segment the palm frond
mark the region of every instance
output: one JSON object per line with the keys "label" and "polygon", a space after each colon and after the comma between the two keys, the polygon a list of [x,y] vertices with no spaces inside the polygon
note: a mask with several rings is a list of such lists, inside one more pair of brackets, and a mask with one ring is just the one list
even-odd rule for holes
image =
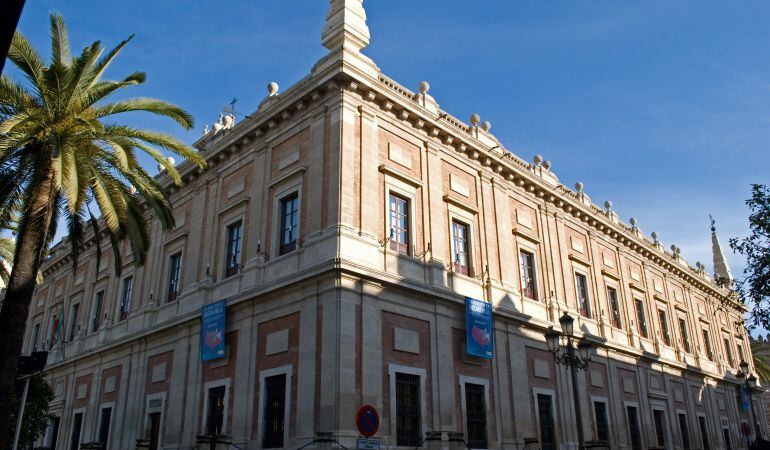
{"label": "palm frond", "polygon": [[50,15],[50,30],[52,45],[51,59],[54,65],[66,66],[70,64],[72,58],[71,54],[67,27],[63,18],[59,13],[52,12]]}
{"label": "palm frond", "polygon": [[95,116],[101,118],[126,112],[143,111],[170,118],[175,121],[188,130],[194,127],[194,119],[190,114],[177,106],[161,100],[150,98],[135,98],[98,106],[93,109]]}

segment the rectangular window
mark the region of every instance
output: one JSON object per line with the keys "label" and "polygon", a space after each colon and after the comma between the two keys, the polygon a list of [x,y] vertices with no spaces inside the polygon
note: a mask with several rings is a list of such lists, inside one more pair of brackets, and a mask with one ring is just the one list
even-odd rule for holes
{"label": "rectangular window", "polygon": [[112,408],[110,407],[106,407],[101,410],[100,424],[99,429],[98,440],[102,445],[102,450],[107,450],[108,446],[108,441],[109,437]]}
{"label": "rectangular window", "polygon": [[737,351],[737,355],[739,359],[739,363],[745,361],[746,361],[744,357],[742,345],[740,343],[736,343]]}
{"label": "rectangular window", "polygon": [[284,446],[284,441],[286,389],[286,374],[265,377],[263,417],[263,448],[279,448]]}
{"label": "rectangular window", "polygon": [[535,261],[533,253],[521,250],[520,253],[521,286],[524,297],[534,300],[538,300],[536,284]]}
{"label": "rectangular window", "polygon": [[621,317],[621,313],[618,299],[617,290],[611,287],[607,287],[607,296],[611,312],[611,316],[612,326],[619,329],[622,329]]}
{"label": "rectangular window", "polygon": [[709,361],[713,361],[714,359],[713,351],[708,331],[709,330],[703,329],[702,332],[705,350],[706,350],[706,355]]}
{"label": "rectangular window", "polygon": [[682,442],[683,450],[690,450],[691,448],[688,423],[686,414],[680,413],[679,412],[678,417],[679,425]]}
{"label": "rectangular window", "polygon": [[299,202],[297,193],[294,193],[280,200],[281,210],[281,228],[279,248],[279,256],[295,250],[297,243],[297,238],[299,219]]}
{"label": "rectangular window", "polygon": [[54,315],[52,319],[51,328],[50,346],[52,346],[59,341],[62,331],[62,325],[61,321],[57,315]]}
{"label": "rectangular window", "polygon": [[487,434],[487,424],[485,394],[485,386],[477,384],[465,383],[465,389],[466,411],[466,421],[467,443],[468,448],[484,449],[488,447]]}
{"label": "rectangular window", "polygon": [[422,435],[421,426],[421,407],[420,376],[411,374],[396,373],[396,383],[395,387],[396,395],[396,433],[397,441],[396,445],[414,447],[420,444]]}
{"label": "rectangular window", "polygon": [[208,407],[206,423],[206,433],[209,435],[219,435],[224,433],[225,396],[226,392],[226,386],[218,386],[208,389]]}
{"label": "rectangular window", "polygon": [[690,353],[691,351],[690,342],[685,319],[679,317],[679,327],[681,342],[683,348],[685,352]]}
{"label": "rectangular window", "polygon": [[629,430],[629,439],[631,444],[632,450],[642,450],[642,436],[640,427],[639,423],[638,414],[637,408],[633,406],[626,406],[626,412]]}
{"label": "rectangular window", "polygon": [[469,260],[468,237],[468,227],[464,224],[456,221],[452,221],[453,243],[453,247],[454,255],[453,260],[455,272],[465,275],[469,275]]}
{"label": "rectangular window", "polygon": [[656,440],[659,447],[666,447],[665,436],[665,421],[664,412],[661,410],[653,410],[653,420],[655,431]]}
{"label": "rectangular window", "polygon": [[80,446],[82,425],[83,419],[83,412],[79,412],[74,415],[71,435],[70,436],[70,450],[79,450]]}
{"label": "rectangular window", "polygon": [[590,318],[589,299],[588,292],[588,285],[586,276],[575,272],[575,281],[578,304],[579,311],[582,316]]}
{"label": "rectangular window", "polygon": [[658,315],[661,335],[663,340],[664,344],[671,347],[671,341],[670,334],[668,326],[666,312],[662,309],[658,309]]}
{"label": "rectangular window", "polygon": [[37,324],[34,324],[31,337],[30,344],[31,351],[36,351],[37,349],[37,344],[39,336],[40,327],[40,323],[35,323]]}
{"label": "rectangular window", "polygon": [[703,450],[711,450],[706,420],[706,417],[702,416],[698,416],[698,420],[700,433],[701,437]]}
{"label": "rectangular window", "polygon": [[149,450],[159,450],[161,446],[160,432],[161,430],[161,414],[162,413],[158,412],[147,414],[147,419],[149,427],[145,435],[149,437]]}
{"label": "rectangular window", "polygon": [[723,428],[723,436],[725,444],[725,449],[728,450],[732,450],[732,446],[730,436],[730,432],[729,428]]}
{"label": "rectangular window", "polygon": [[130,305],[131,299],[133,276],[129,276],[123,279],[123,285],[120,304],[119,319],[121,321],[126,319],[130,310]]}
{"label": "rectangular window", "polygon": [[594,413],[596,429],[596,439],[600,441],[609,442],[609,426],[607,412],[607,406],[605,402],[597,401],[593,403],[594,409]]}
{"label": "rectangular window", "polygon": [[51,420],[49,426],[49,432],[46,437],[46,446],[51,449],[56,449],[57,445],[61,419],[62,418],[54,416]]}
{"label": "rectangular window", "polygon": [[179,293],[181,265],[181,252],[177,252],[169,257],[169,279],[168,286],[167,301],[170,302],[175,301]]}
{"label": "rectangular window", "polygon": [[74,340],[76,336],[78,329],[78,325],[80,305],[81,304],[77,303],[71,306],[70,322],[70,327],[69,331],[68,340],[70,342]]}
{"label": "rectangular window", "polygon": [[232,224],[227,227],[227,249],[226,256],[225,277],[229,277],[238,273],[240,264],[242,245],[242,221],[240,220]]}
{"label": "rectangular window", "polygon": [[104,297],[104,291],[99,291],[96,295],[94,302],[92,317],[92,332],[98,331],[100,327],[103,307]]}
{"label": "rectangular window", "polygon": [[557,448],[556,442],[555,425],[552,403],[552,396],[545,394],[537,394],[538,417],[540,433],[540,450],[556,450]]}
{"label": "rectangular window", "polygon": [[409,201],[397,195],[390,194],[389,206],[390,222],[390,245],[391,249],[405,254],[409,254],[410,236],[410,232]]}
{"label": "rectangular window", "polygon": [[731,347],[728,338],[723,338],[723,342],[727,361],[729,366],[731,367],[735,367],[735,364]]}
{"label": "rectangular window", "polygon": [[636,311],[638,326],[640,335],[644,338],[648,338],[649,337],[645,311],[644,308],[644,302],[640,299],[636,298],[634,300]]}

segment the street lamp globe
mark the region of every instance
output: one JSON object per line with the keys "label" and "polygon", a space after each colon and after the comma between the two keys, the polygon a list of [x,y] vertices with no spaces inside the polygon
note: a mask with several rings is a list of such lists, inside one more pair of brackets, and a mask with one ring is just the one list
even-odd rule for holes
{"label": "street lamp globe", "polygon": [[591,344],[583,338],[578,344],[578,350],[581,358],[584,363],[590,361],[591,351]]}
{"label": "street lamp globe", "polygon": [[756,382],[758,381],[756,376],[752,374],[747,378],[747,380],[748,384],[751,389],[756,389],[758,383]]}
{"label": "street lamp globe", "polygon": [[552,327],[549,327],[544,336],[545,336],[546,343],[549,351],[553,353],[557,353],[559,349],[560,338],[561,334]]}
{"label": "street lamp globe", "polygon": [[563,312],[565,313],[560,317],[559,322],[563,332],[568,336],[572,336],[574,331],[574,320],[567,312]]}
{"label": "street lamp globe", "polygon": [[743,373],[744,374],[748,374],[749,368],[749,363],[744,360],[742,360],[739,365],[740,368]]}

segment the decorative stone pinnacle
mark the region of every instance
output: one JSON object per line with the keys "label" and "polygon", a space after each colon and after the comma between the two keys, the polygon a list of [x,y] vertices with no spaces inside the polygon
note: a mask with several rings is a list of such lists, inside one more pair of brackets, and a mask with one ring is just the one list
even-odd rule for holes
{"label": "decorative stone pinnacle", "polygon": [[350,51],[358,52],[369,45],[370,39],[369,29],[366,23],[366,14],[363,5],[363,0],[331,0],[321,38],[323,46],[333,52],[343,49]]}

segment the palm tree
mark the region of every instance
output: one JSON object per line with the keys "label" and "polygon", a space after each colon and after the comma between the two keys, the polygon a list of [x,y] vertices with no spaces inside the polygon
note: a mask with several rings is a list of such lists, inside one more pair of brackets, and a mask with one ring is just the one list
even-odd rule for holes
{"label": "palm tree", "polygon": [[757,340],[751,339],[750,344],[753,360],[754,369],[757,377],[761,380],[763,386],[766,387],[770,382],[770,342],[766,342],[761,337]]}
{"label": "palm tree", "polygon": [[[205,162],[197,152],[168,135],[134,128],[110,121],[114,115],[126,112],[143,111],[170,118],[187,130],[193,126],[193,118],[180,108],[160,100],[141,98],[107,102],[116,91],[145,82],[145,74],[136,71],[118,82],[102,78],[105,71],[131,37],[106,53],[98,41],[85,48],[79,56],[71,57],[66,26],[61,16],[52,12],[49,19],[52,44],[50,64],[46,66],[42,58],[20,33],[15,34],[7,57],[26,78],[23,84],[4,76],[0,80],[0,225],[7,223],[13,211],[19,211],[16,249],[4,303],[0,312],[0,398],[10,398],[13,394],[14,381],[29,305],[35,286],[35,276],[61,216],[66,219],[76,265],[78,251],[89,222],[97,236],[98,226],[88,210],[89,204],[96,204],[115,252],[116,271],[121,263],[116,244],[119,239],[128,239],[134,264],[143,265],[150,242],[147,217],[152,212],[166,229],[174,226],[170,203],[160,184],[138,164],[136,152],[143,152],[155,159],[175,183],[181,184],[180,173],[163,156],[162,149],[177,154],[203,168]],[[9,428],[7,408],[0,408],[0,442],[8,442],[4,435]]]}
{"label": "palm tree", "polygon": [[0,288],[4,288],[8,281],[11,271],[11,265],[15,251],[15,243],[12,238],[0,237]]}

